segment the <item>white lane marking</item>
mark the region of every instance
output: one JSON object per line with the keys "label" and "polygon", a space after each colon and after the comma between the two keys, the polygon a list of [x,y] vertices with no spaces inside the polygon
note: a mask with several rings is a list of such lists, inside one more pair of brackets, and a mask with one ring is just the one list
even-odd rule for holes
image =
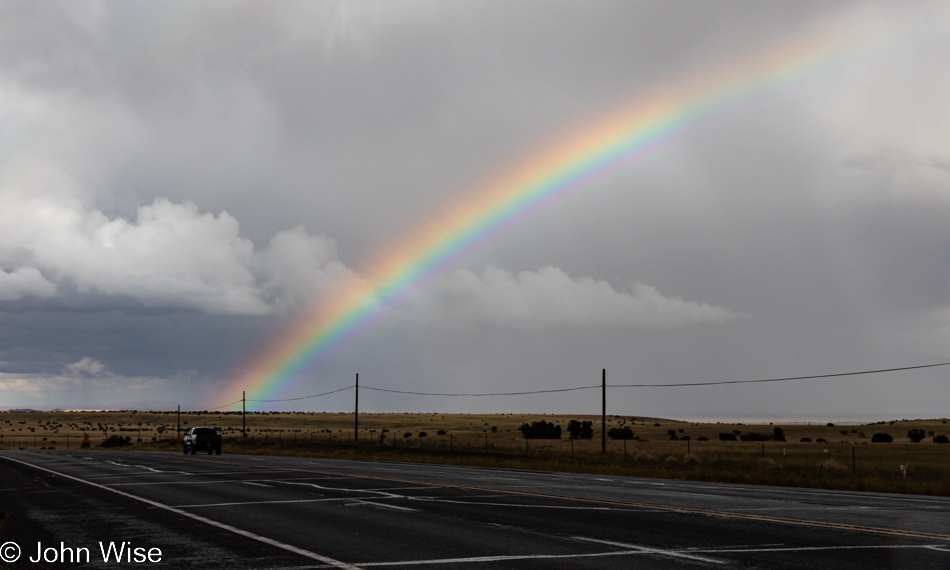
{"label": "white lane marking", "polygon": [[32,464],[21,460],[5,456],[6,459],[25,465],[108,491],[160,508],[176,513],[181,515],[234,533],[243,536],[328,564],[334,567],[350,570],[359,570],[358,567],[341,561],[300,548],[260,535],[188,512],[171,506],[138,496],[113,488]]}
{"label": "white lane marking", "polygon": [[269,485],[264,484],[250,481],[240,481],[243,483],[249,485],[258,486],[267,488],[271,488],[271,486]]}
{"label": "white lane marking", "polygon": [[630,549],[634,549],[642,552],[678,558],[682,558],[709,563],[722,564],[726,563],[726,561],[703,557],[676,551],[653,548],[625,543],[577,536],[574,536],[573,539],[607,545]]}
{"label": "white lane marking", "polygon": [[294,503],[306,503],[327,502],[338,501],[336,502],[348,501],[352,501],[352,498],[344,497],[337,497],[335,498],[309,499],[279,500],[263,501],[231,502],[223,503],[203,504],[175,505],[175,508],[193,508],[252,505],[271,504]]}
{"label": "white lane marking", "polygon": [[715,550],[711,549],[707,550],[699,549],[689,551],[692,552],[715,553],[748,553],[771,552],[826,551],[824,550],[850,550],[873,549],[927,549],[940,550],[939,545],[900,545],[893,544],[889,545],[852,545],[830,546],[802,547],[766,548],[728,549],[730,548]]}
{"label": "white lane marking", "polygon": [[408,497],[381,490],[363,489],[339,488],[327,487],[312,483],[302,483],[290,481],[281,482],[287,485],[308,486],[323,490],[357,493],[369,493],[381,495],[383,496],[379,498],[384,498],[403,499]]}
{"label": "white lane marking", "polygon": [[929,545],[925,547],[925,548],[938,551],[941,552],[950,552],[950,550],[945,549],[935,545]]}
{"label": "white lane marking", "polygon": [[476,557],[418,560],[379,562],[369,562],[357,563],[360,568],[373,567],[396,566],[426,565],[493,562],[503,561],[546,559],[563,559],[595,557],[639,555],[650,554],[644,551],[628,550],[624,551],[617,551],[593,553],[554,555],[505,555]]}
{"label": "white lane marking", "polygon": [[536,505],[513,503],[501,503],[470,501],[463,501],[435,498],[428,498],[409,496],[406,499],[426,502],[460,504],[476,506],[494,506],[524,508],[550,509],[573,510],[612,511],[641,511],[650,512],[654,509],[621,508],[621,509],[610,507],[565,506],[551,505]]}
{"label": "white lane marking", "polygon": [[419,512],[419,510],[400,506],[382,503],[378,503],[371,501],[355,500],[345,506],[351,507],[354,506],[369,506],[411,512]]}

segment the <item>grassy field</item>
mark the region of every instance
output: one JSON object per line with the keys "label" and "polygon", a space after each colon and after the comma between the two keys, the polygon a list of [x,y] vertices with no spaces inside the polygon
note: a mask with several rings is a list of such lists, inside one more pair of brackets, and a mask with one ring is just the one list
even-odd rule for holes
{"label": "grassy field", "polygon": [[[631,427],[637,439],[625,441],[607,439],[607,454],[601,452],[600,417],[526,414],[484,415],[456,414],[360,414],[358,441],[354,437],[353,414],[305,413],[249,413],[246,417],[248,438],[241,437],[242,417],[239,413],[182,413],[179,418],[175,412],[56,412],[0,413],[0,448],[78,448],[83,434],[89,434],[93,449],[110,436],[129,438],[131,445],[123,449],[180,449],[179,425],[182,432],[193,426],[215,426],[225,437],[225,453],[257,453],[425,462],[760,484],[941,495],[950,497],[950,446],[933,443],[933,435],[950,435],[950,427],[944,419],[883,422],[869,425],[755,425],[684,422],[657,418],[608,416],[608,427]],[[565,427],[571,419],[594,422],[594,439],[570,440],[565,428],[561,439],[523,439],[518,427],[541,419]],[[773,435],[776,427],[783,429],[786,441],[740,441],[752,433]],[[911,429],[922,429],[927,436],[918,444],[906,437]],[[893,443],[871,443],[875,433],[889,433]],[[737,441],[720,441],[719,433],[738,435]],[[906,476],[899,466],[907,465]]]}

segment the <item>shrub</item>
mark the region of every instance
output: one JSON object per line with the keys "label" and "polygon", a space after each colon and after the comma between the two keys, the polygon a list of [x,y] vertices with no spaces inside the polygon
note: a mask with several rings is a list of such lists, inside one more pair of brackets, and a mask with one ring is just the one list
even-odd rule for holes
{"label": "shrub", "polygon": [[593,431],[592,422],[586,421],[571,420],[567,427],[570,439],[593,439]]}
{"label": "shrub", "polygon": [[101,447],[105,448],[120,447],[131,445],[131,437],[124,437],[117,435],[113,435],[102,442]]}
{"label": "shrub", "polygon": [[718,437],[722,441],[736,441],[737,439],[735,434],[730,433],[720,432]]}
{"label": "shrub", "polygon": [[950,438],[947,437],[949,436],[944,435],[940,435],[933,438],[933,443],[938,444],[950,444]]}
{"label": "shrub", "polygon": [[800,442],[812,442],[812,439],[808,437],[804,437],[800,439]]}
{"label": "shrub", "polygon": [[656,460],[656,457],[650,453],[641,451],[637,453],[637,454],[634,458],[635,461],[642,462],[652,462]]}
{"label": "shrub", "polygon": [[669,436],[675,436],[676,434],[676,430],[671,429],[667,431],[667,432]]}
{"label": "shrub", "polygon": [[677,458],[673,456],[668,456],[668,457],[664,459],[664,463],[668,466],[674,466],[678,464],[679,462]]}
{"label": "shrub", "polygon": [[608,437],[615,440],[632,440],[634,435],[634,434],[631,428],[627,426],[620,428],[611,428],[607,433]]}
{"label": "shrub", "polygon": [[817,438],[815,441],[818,443],[825,443],[828,441],[824,438]]}
{"label": "shrub", "polygon": [[845,475],[850,473],[850,469],[846,466],[832,459],[821,461],[818,465],[820,472],[836,475]]}
{"label": "shrub", "polygon": [[677,440],[679,439],[677,435],[675,434],[673,434],[669,436],[670,441],[671,440]]}
{"label": "shrub", "polygon": [[872,436],[871,441],[874,442],[883,442],[888,443],[893,442],[893,438],[890,434],[886,433],[877,433]]}
{"label": "shrub", "polygon": [[757,469],[762,470],[771,470],[780,468],[779,464],[773,459],[769,458],[760,458],[756,463]]}
{"label": "shrub", "polygon": [[783,442],[787,441],[783,429],[779,427],[775,427],[773,431],[773,439],[776,441]]}
{"label": "shrub", "polygon": [[835,427],[835,424],[830,422],[826,424],[828,428],[829,427]]}
{"label": "shrub", "polygon": [[697,441],[708,441],[708,438],[704,436],[701,436],[697,438]]}
{"label": "shrub", "polygon": [[683,457],[682,464],[690,466],[699,464],[701,461],[696,455],[692,454],[688,454]]}
{"label": "shrub", "polygon": [[408,438],[412,436],[412,433],[410,432],[405,432],[403,437],[406,438]]}
{"label": "shrub", "polygon": [[443,436],[447,434],[446,430],[442,429],[441,429],[437,431],[437,435]]}
{"label": "shrub", "polygon": [[[560,439],[561,435],[561,429],[560,425],[556,425],[543,420],[535,421],[530,424],[524,423],[519,429],[525,439]],[[584,423],[590,424],[589,421]]]}
{"label": "shrub", "polygon": [[654,423],[654,427],[659,427],[662,425],[659,423]]}
{"label": "shrub", "polygon": [[427,432],[423,432],[425,431],[418,433],[418,437],[422,438],[423,437],[427,437]]}
{"label": "shrub", "polygon": [[921,429],[912,429],[908,431],[908,438],[912,440],[913,442],[918,443],[923,440],[926,436],[925,430]]}
{"label": "shrub", "polygon": [[742,434],[738,437],[743,441],[751,441],[755,442],[764,441],[769,441],[772,437],[768,434],[761,433],[755,432],[747,432],[749,433]]}
{"label": "shrub", "polygon": [[492,433],[497,433],[498,429],[498,427],[496,426],[492,426],[491,429]]}

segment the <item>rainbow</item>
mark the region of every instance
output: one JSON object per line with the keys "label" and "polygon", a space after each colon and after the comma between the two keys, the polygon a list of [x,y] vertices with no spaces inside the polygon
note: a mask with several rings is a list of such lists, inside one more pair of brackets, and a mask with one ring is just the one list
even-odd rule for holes
{"label": "rainbow", "polygon": [[829,42],[815,40],[784,45],[762,56],[719,71],[696,74],[697,79],[662,86],[596,121],[574,131],[551,146],[533,154],[508,171],[483,183],[440,217],[429,222],[378,257],[372,275],[346,284],[334,295],[318,305],[231,382],[230,397],[247,388],[249,399],[266,400],[286,391],[348,339],[386,314],[384,310],[415,290],[422,282],[480,245],[548,207],[552,203],[662,148],[715,112],[733,107],[755,94],[786,84],[835,59],[840,52]]}

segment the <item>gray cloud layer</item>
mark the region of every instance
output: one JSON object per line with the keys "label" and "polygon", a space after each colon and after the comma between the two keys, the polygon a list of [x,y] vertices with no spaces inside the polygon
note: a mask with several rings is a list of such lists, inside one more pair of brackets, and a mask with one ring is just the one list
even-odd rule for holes
{"label": "gray cloud layer", "polygon": [[[0,8],[0,387],[10,405],[108,405],[120,401],[177,402],[179,387],[198,378],[210,392],[267,346],[302,310],[340,285],[372,273],[367,264],[392,241],[522,157],[657,86],[721,69],[781,42],[806,45],[815,38],[835,38],[844,48],[839,57],[811,74],[721,110],[650,157],[557,203],[444,272],[287,392],[312,394],[359,371],[381,384],[448,391],[588,383],[600,368],[643,381],[709,380],[794,375],[949,360],[950,138],[947,7],[941,2],[845,3],[489,2],[407,2],[134,4],[5,2]],[[657,391],[616,395],[617,413],[687,416],[826,416],[939,415],[950,402],[937,389],[941,373],[933,372],[741,391]],[[581,411],[597,407],[580,396],[547,401],[463,402],[378,400],[378,409],[517,409]],[[348,405],[331,399],[312,403],[319,410]]]}

